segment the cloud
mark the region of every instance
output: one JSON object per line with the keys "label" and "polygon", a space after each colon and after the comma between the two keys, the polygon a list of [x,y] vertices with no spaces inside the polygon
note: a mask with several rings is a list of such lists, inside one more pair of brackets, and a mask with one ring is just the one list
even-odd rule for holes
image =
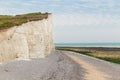
{"label": "cloud", "polygon": [[[74,42],[76,41],[76,38],[78,38],[77,41],[84,41],[82,42],[89,40],[87,41],[91,40],[89,38],[92,36],[91,41],[96,41],[97,39],[101,40],[102,37],[104,39],[101,41],[109,41],[110,38],[113,41],[120,41],[120,38],[118,38],[119,34],[118,36],[119,32],[120,28],[119,29],[120,23],[119,24],[120,20],[120,0],[0,0],[0,14],[19,14],[33,12],[50,12],[54,14],[55,32],[55,40],[58,41],[66,41],[66,42],[70,40]],[[71,38],[72,34],[74,36]],[[112,39],[113,37],[114,39],[114,40]],[[92,40],[92,39],[96,39],[94,40]],[[82,35],[84,34],[85,36]],[[107,38],[108,35],[108,40]],[[79,37],[78,35],[79,33]],[[105,34],[107,35],[104,35]]]}
{"label": "cloud", "polygon": [[[6,12],[8,14],[4,9],[5,8],[8,8],[11,12],[8,13],[11,13],[12,12],[13,13],[11,10],[10,8],[14,8],[12,7],[16,8],[16,12],[17,13],[28,11],[28,8],[32,9],[30,10],[29,11],[33,12],[31,11],[45,11],[52,12],[56,14],[68,13],[72,14],[75,13],[79,13],[86,14],[84,13],[92,14],[90,13],[95,14],[119,14],[120,11],[119,6],[120,8],[120,3],[119,5],[120,1],[118,0],[70,0],[72,1],[66,0],[51,0],[53,1],[49,0],[1,0],[0,3],[0,8],[3,8],[0,12],[0,14],[4,12],[4,13]],[[24,9],[20,11],[21,12],[17,11],[17,9],[18,9],[20,8]],[[15,15],[15,10],[14,12]]]}
{"label": "cloud", "polygon": [[101,15],[93,14],[95,15],[87,14],[65,14],[63,15],[56,15],[55,18],[55,22],[56,24],[54,25],[59,26],[64,26],[69,27],[70,26],[79,27],[77,26],[82,27],[88,27],[86,28],[91,27],[96,28],[101,27],[106,28],[110,27],[108,28],[113,27],[119,27],[120,25],[119,21],[120,23],[120,16],[118,15]]}
{"label": "cloud", "polygon": [[88,42],[88,43],[91,42],[120,42],[120,36],[119,38],[120,30],[120,16],[118,15],[95,15],[81,14],[71,15],[73,14],[69,15],[56,15],[55,20],[56,23],[55,28],[54,34],[55,36],[54,38],[56,43],[60,43],[65,42],[70,43],[70,42],[74,43],[75,42],[80,43],[85,42],[83,43]]}

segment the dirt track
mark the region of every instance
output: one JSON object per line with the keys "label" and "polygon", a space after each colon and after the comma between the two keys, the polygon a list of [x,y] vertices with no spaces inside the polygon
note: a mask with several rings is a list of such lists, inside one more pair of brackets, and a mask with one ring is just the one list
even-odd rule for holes
{"label": "dirt track", "polygon": [[15,60],[1,64],[0,65],[0,80],[120,80],[120,65],[115,64],[111,63],[101,60],[94,58],[79,54],[71,52],[69,52],[55,51],[48,57],[44,59],[39,59],[21,60]]}

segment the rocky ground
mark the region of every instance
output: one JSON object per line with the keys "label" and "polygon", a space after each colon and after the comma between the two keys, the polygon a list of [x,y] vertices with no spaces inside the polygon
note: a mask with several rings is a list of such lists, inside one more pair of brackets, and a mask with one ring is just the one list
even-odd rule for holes
{"label": "rocky ground", "polygon": [[0,64],[0,80],[120,80],[120,65],[115,64],[101,60],[94,58],[79,54],[71,52],[55,51],[50,56],[46,58],[36,59],[16,60],[11,61]]}

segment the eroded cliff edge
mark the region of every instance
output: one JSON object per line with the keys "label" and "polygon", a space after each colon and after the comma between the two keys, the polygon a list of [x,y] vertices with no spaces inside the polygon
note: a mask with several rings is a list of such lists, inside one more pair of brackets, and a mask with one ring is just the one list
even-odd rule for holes
{"label": "eroded cliff edge", "polygon": [[0,31],[0,62],[11,60],[17,58],[29,58],[44,57],[48,55],[54,50],[53,35],[53,23],[52,14],[50,14],[49,13],[48,18],[41,20],[36,21],[32,21],[25,23],[21,24],[23,25],[16,26]]}

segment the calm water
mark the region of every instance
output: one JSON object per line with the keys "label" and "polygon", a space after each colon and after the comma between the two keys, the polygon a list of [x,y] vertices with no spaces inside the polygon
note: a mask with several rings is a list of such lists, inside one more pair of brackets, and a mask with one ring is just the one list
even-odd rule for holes
{"label": "calm water", "polygon": [[120,43],[56,43],[56,46],[65,47],[119,47],[120,49]]}

